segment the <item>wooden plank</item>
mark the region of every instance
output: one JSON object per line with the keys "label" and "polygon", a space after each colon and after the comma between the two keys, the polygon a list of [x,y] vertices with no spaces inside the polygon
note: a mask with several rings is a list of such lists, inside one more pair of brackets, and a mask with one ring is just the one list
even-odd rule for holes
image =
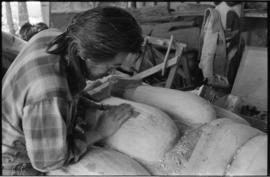
{"label": "wooden plank", "polygon": [[166,81],[165,87],[167,88],[171,88],[173,82],[176,74],[177,73],[178,65],[180,61],[184,47],[178,44],[177,45],[176,43],[177,47],[176,53],[177,61],[176,65],[171,68],[170,71],[169,75]]}
{"label": "wooden plank", "polygon": [[248,9],[244,9],[243,14],[244,12],[244,17],[248,17],[261,18],[267,18],[268,16],[267,11],[252,10]]}
{"label": "wooden plank", "polygon": [[202,16],[204,15],[203,12],[184,12],[180,13],[180,12],[176,14],[172,14],[171,16],[155,17],[146,17],[142,19],[138,19],[139,22],[143,24],[146,23],[160,23],[176,21],[180,21],[182,20],[181,17],[191,17]]}
{"label": "wooden plank", "polygon": [[[163,67],[163,63],[159,64],[149,69],[137,74],[131,78],[135,79],[142,79],[151,75],[160,71],[161,71],[162,67]],[[168,61],[167,68],[174,66],[177,62],[178,57],[175,57],[169,60]]]}
{"label": "wooden plank", "polygon": [[[167,48],[169,45],[170,40],[168,39],[162,39],[154,37],[148,37],[147,39],[149,43],[160,46],[165,47]],[[173,49],[175,49],[174,47]]]}
{"label": "wooden plank", "polygon": [[177,64],[175,65],[172,67],[171,67],[169,75],[166,81],[165,88],[171,88],[173,82],[176,74],[177,72],[177,68],[178,68]]}
{"label": "wooden plank", "polygon": [[[152,37],[146,36],[147,39],[149,43],[159,46],[167,48],[168,46],[169,48],[170,40],[171,39],[165,39],[154,37],[150,36]],[[186,44],[180,43],[179,42],[177,43],[183,47],[186,47]],[[173,49],[175,49],[175,46],[173,45],[170,47]]]}
{"label": "wooden plank", "polygon": [[173,35],[171,35],[169,43],[166,54],[165,55],[164,61],[163,61],[162,76],[166,75],[165,74],[165,71],[166,69],[168,57],[172,46],[173,39]]}

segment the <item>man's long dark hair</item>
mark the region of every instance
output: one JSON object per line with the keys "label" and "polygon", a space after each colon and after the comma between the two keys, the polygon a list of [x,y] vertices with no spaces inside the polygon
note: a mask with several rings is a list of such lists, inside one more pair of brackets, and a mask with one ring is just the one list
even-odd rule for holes
{"label": "man's long dark hair", "polygon": [[[103,60],[103,61],[112,58],[120,52],[139,53],[140,51],[143,40],[142,34],[142,30],[133,16],[123,9],[115,7],[99,7],[97,8],[91,9],[78,14],[73,18],[71,22],[67,27],[66,31],[57,37],[50,43],[48,47],[47,52],[53,54],[61,54],[59,55],[67,54],[70,61],[74,57],[79,57],[92,60],[97,62]],[[53,50],[49,50],[56,45],[58,45]]]}

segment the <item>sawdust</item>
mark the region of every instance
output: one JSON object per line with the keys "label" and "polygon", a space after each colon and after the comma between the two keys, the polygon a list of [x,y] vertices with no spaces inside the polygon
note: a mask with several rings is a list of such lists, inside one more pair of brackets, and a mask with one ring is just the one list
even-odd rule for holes
{"label": "sawdust", "polygon": [[187,164],[190,157],[202,133],[203,132],[199,129],[190,129],[180,138],[174,147],[174,148],[169,151],[169,152],[165,153],[164,157],[157,162],[149,163],[143,162],[143,163],[153,175],[177,175],[181,174],[182,169],[185,168],[185,164]]}

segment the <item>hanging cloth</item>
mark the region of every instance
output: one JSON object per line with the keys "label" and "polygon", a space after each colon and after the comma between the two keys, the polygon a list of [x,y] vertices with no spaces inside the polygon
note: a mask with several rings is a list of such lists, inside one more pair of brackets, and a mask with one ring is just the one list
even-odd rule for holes
{"label": "hanging cloth", "polygon": [[217,74],[223,76],[225,75],[224,71],[227,69],[224,66],[226,62],[226,43],[224,31],[219,13],[218,11],[212,8],[207,8],[204,14],[204,18],[202,27],[201,31],[200,40],[201,51],[200,56],[200,61],[199,66],[202,70],[202,71],[204,78],[212,78]]}

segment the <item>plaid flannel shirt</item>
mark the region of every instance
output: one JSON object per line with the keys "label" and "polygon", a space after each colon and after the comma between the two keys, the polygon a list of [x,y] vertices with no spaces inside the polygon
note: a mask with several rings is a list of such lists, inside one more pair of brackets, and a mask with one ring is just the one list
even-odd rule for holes
{"label": "plaid flannel shirt", "polygon": [[[26,155],[27,159],[15,159],[18,161],[26,161],[31,162],[32,166],[39,171],[45,172],[62,167],[72,161],[76,161],[86,150],[86,144],[78,140],[71,138],[69,134],[72,127],[72,119],[76,105],[74,99],[75,93],[71,92],[74,85],[70,85],[68,72],[64,69],[62,61],[58,55],[53,55],[46,52],[47,45],[55,36],[61,34],[56,29],[50,29],[41,32],[34,36],[25,46],[13,62],[2,80],[2,155],[5,154],[15,155],[19,152]],[[82,82],[83,79],[76,79],[77,85],[81,84],[82,88],[85,83]]]}

